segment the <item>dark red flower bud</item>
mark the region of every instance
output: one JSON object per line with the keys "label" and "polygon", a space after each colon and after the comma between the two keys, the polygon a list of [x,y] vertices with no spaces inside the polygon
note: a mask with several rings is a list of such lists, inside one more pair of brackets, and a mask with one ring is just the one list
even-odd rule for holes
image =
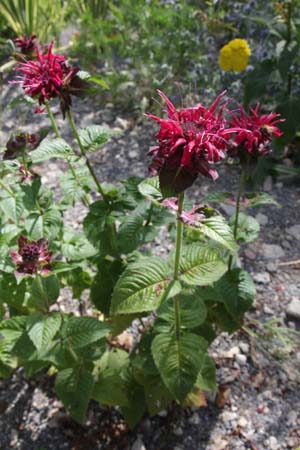
{"label": "dark red flower bud", "polygon": [[18,252],[11,250],[10,255],[13,260],[17,266],[17,274],[27,274],[31,275],[36,274],[44,274],[48,273],[51,269],[51,259],[52,255],[48,248],[47,240],[43,238],[37,241],[29,241],[27,237],[21,235],[18,240]]}

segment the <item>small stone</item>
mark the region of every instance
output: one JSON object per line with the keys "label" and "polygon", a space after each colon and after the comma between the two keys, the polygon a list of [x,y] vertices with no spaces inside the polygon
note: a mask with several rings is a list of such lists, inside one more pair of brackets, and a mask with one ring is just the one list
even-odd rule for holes
{"label": "small stone", "polygon": [[197,425],[200,423],[200,419],[199,415],[195,412],[188,420],[190,424]]}
{"label": "small stone", "polygon": [[230,217],[234,215],[236,210],[235,206],[229,205],[222,205],[221,208],[226,214],[226,215]]}
{"label": "small stone", "polygon": [[243,428],[245,428],[247,426],[248,422],[246,418],[245,417],[241,417],[238,422],[238,425]]}
{"label": "small stone", "polygon": [[269,284],[271,280],[270,274],[267,272],[260,272],[262,273],[257,273],[253,275],[253,278],[255,282],[262,284]]}
{"label": "small stone", "polygon": [[245,253],[246,258],[253,261],[256,260],[256,254],[252,251],[248,249],[246,249],[244,253]]}
{"label": "small stone", "polygon": [[300,300],[294,298],[288,305],[286,309],[286,315],[294,319],[300,320]]}
{"label": "small stone", "polygon": [[176,428],[173,432],[173,434],[177,436],[181,436],[183,435],[183,431],[181,427]]}
{"label": "small stone", "polygon": [[266,305],[263,306],[263,311],[264,313],[269,315],[273,315],[274,313],[272,309]]}
{"label": "small stone", "polygon": [[241,350],[244,354],[248,354],[250,349],[250,347],[248,343],[243,342],[239,344],[239,346]]}
{"label": "small stone", "polygon": [[267,176],[266,178],[263,186],[263,190],[268,192],[272,191],[272,189],[273,183],[272,178],[271,176]]}
{"label": "small stone", "polygon": [[138,152],[135,150],[130,150],[128,154],[129,158],[134,159],[138,157]]}
{"label": "small stone", "polygon": [[300,224],[298,224],[291,226],[292,227],[286,229],[286,232],[296,239],[300,241]]}
{"label": "small stone", "polygon": [[242,366],[247,364],[247,357],[243,354],[237,354],[235,358],[236,358],[237,363]]}
{"label": "small stone", "polygon": [[269,448],[273,450],[276,450],[278,446],[278,442],[276,438],[277,437],[271,436],[270,436],[268,440],[267,445],[269,445]]}
{"label": "small stone", "polygon": [[143,442],[139,436],[136,441],[133,444],[131,448],[131,450],[146,450],[146,448]]}
{"label": "small stone", "polygon": [[282,258],[285,256],[285,253],[283,249],[279,245],[275,244],[266,244],[264,243],[261,248],[261,254],[264,259],[275,260]]}
{"label": "small stone", "polygon": [[277,268],[276,264],[272,263],[268,263],[266,267],[267,271],[271,273],[275,273],[277,272]]}
{"label": "small stone", "polygon": [[232,421],[236,419],[237,417],[237,413],[228,411],[224,411],[221,416],[221,418],[224,423]]}
{"label": "small stone", "polygon": [[259,223],[259,224],[263,226],[267,224],[268,222],[268,218],[265,214],[259,213],[256,215],[256,219]]}
{"label": "small stone", "polygon": [[161,417],[167,417],[168,414],[167,410],[163,410],[161,411],[157,414]]}
{"label": "small stone", "polygon": [[298,412],[293,410],[294,411],[290,411],[287,416],[287,424],[291,426],[296,426],[298,417]]}
{"label": "small stone", "polygon": [[228,445],[228,441],[225,440],[221,437],[217,437],[213,442],[212,450],[224,450]]}
{"label": "small stone", "polygon": [[233,347],[229,350],[228,351],[224,351],[222,355],[223,357],[231,359],[235,357],[236,355],[240,353],[240,348],[238,346],[234,346],[236,347]]}

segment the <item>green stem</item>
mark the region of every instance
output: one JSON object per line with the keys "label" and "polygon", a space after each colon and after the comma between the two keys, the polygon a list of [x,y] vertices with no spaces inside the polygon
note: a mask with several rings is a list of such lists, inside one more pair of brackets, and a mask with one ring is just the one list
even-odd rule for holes
{"label": "green stem", "polygon": [[[288,10],[287,13],[287,36],[286,45],[287,47],[290,43],[292,38],[292,1],[290,1],[287,5]],[[291,95],[292,85],[292,75],[291,71],[288,72],[287,83],[287,93],[289,97]]]}
{"label": "green stem", "polygon": [[3,183],[4,182],[0,180],[0,187],[6,191],[11,197],[16,198],[16,196],[13,191],[12,191]]}
{"label": "green stem", "polygon": [[[52,112],[48,104],[46,102],[45,106],[54,132],[57,138],[61,138],[61,135],[57,125],[56,121]],[[76,171],[69,159],[67,159],[67,162],[71,171],[72,175],[76,181],[79,186],[81,185],[80,181],[76,173]],[[83,196],[83,200],[86,206],[89,206],[90,202],[88,197],[85,193]]]}
{"label": "green stem", "polygon": [[[181,250],[182,240],[183,225],[181,220],[181,216],[183,208],[184,197],[184,193],[179,193],[178,198],[177,224],[176,244],[175,257],[174,270],[173,279],[176,281],[179,277],[179,266]],[[175,316],[175,328],[176,340],[179,341],[180,337],[180,300],[177,295],[174,300]]]}
{"label": "green stem", "polygon": [[[244,190],[244,187],[246,179],[246,170],[242,169],[240,177],[239,188],[236,203],[236,210],[235,215],[234,228],[233,233],[235,241],[237,237],[238,222],[240,209],[240,202],[242,194]],[[228,265],[228,270],[231,270],[232,265],[233,257],[234,256],[230,255]]]}
{"label": "green stem", "polygon": [[108,202],[107,198],[98,180],[89,160],[86,154],[86,152],[83,146],[74,121],[71,113],[69,109],[66,113],[66,115],[69,121],[71,128],[76,139],[81,152],[81,154],[85,159],[87,167],[97,187],[98,192],[100,193],[103,199],[107,204]]}
{"label": "green stem", "polygon": [[56,121],[52,112],[48,104],[49,103],[45,103],[46,110],[52,126],[54,132],[57,138],[61,138],[61,135],[57,125]]}

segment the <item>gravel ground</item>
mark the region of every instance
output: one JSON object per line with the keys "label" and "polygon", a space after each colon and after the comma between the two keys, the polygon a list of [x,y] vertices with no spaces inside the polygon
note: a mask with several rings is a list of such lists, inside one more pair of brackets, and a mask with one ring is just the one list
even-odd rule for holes
{"label": "gravel ground", "polygon": [[[206,407],[183,410],[176,405],[152,418],[146,417],[134,431],[129,431],[117,409],[103,408],[93,402],[90,406],[87,423],[80,427],[65,414],[62,404],[56,397],[53,390],[53,380],[40,374],[30,381],[24,379],[22,370],[16,371],[10,380],[0,381],[0,449],[39,450],[219,450],[296,450],[300,443],[300,341],[298,347],[267,332],[266,323],[273,319],[278,319],[278,324],[292,330],[300,328],[300,266],[299,262],[300,248],[300,182],[296,180],[275,183],[268,179],[263,189],[270,192],[283,207],[279,208],[271,206],[252,211],[261,224],[261,233],[258,240],[242,249],[240,262],[253,274],[257,289],[256,306],[246,315],[245,330],[230,336],[224,332],[215,342],[210,352],[216,362],[219,387],[217,392],[209,394]],[[94,113],[90,113],[90,103],[80,103],[75,110],[75,117],[82,126],[92,123],[107,123],[119,132],[105,147],[93,156],[93,162],[101,181],[121,180],[129,175],[147,175],[146,155],[148,148],[153,142],[153,125],[144,120],[137,123],[115,112],[110,104]],[[4,144],[8,132],[17,128],[35,129],[40,118],[25,114],[20,110],[4,111],[2,118],[2,131],[0,135],[0,145]],[[220,180],[214,185],[205,181],[194,188],[192,195],[198,203],[203,194],[214,190],[233,190],[237,184],[237,176],[234,169],[222,166]],[[58,195],[57,176],[65,168],[61,162],[55,161],[41,168],[44,177]],[[81,205],[76,205],[67,218],[77,228],[84,211]],[[7,104],[11,87],[3,90],[3,105]],[[69,137],[68,124],[63,124],[64,136]],[[155,243],[158,249],[164,237],[160,236]],[[226,207],[224,213],[233,213],[232,209]],[[263,334],[259,340],[257,334]]]}

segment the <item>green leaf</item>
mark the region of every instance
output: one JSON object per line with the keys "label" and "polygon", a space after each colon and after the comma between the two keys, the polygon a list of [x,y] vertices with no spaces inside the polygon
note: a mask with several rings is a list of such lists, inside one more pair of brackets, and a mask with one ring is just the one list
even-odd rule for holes
{"label": "green leaf", "polygon": [[108,316],[110,309],[113,290],[118,280],[124,269],[124,263],[119,259],[109,260],[104,258],[99,261],[98,268],[91,287],[91,300],[98,310]]}
{"label": "green leaf", "polygon": [[256,292],[255,286],[250,275],[246,271],[239,269],[234,269],[229,271],[217,282],[215,286],[221,295],[227,311],[234,319],[239,320],[240,316],[252,305]]}
{"label": "green leaf", "polygon": [[148,178],[142,181],[138,186],[139,191],[142,195],[155,201],[161,201],[163,198],[161,191],[160,192],[159,177],[158,176],[154,177]]}
{"label": "green leaf", "polygon": [[203,203],[206,202],[222,204],[227,203],[228,200],[234,200],[233,194],[230,192],[214,192],[209,194],[208,194],[202,199]]}
{"label": "green leaf", "polygon": [[120,349],[116,349],[112,351],[106,351],[103,355],[99,363],[100,372],[98,381],[95,385],[92,397],[101,403],[113,406],[115,405],[124,406],[128,406],[128,395],[126,389],[125,390],[127,369],[129,364],[129,357],[128,353]]}
{"label": "green leaf", "polygon": [[112,133],[110,129],[106,127],[98,125],[91,125],[86,128],[82,129],[78,131],[81,143],[86,151],[96,151],[104,144],[108,141]]}
{"label": "green leaf", "polygon": [[92,82],[106,89],[109,89],[109,87],[105,81],[100,77],[96,75],[91,75],[89,72],[81,70],[82,71],[77,72],[77,75],[80,79]]}
{"label": "green leaf", "polygon": [[47,349],[51,343],[57,332],[60,328],[62,320],[59,312],[50,315],[34,314],[28,317],[27,323],[27,327],[28,335],[38,351],[43,351]]}
{"label": "green leaf", "polygon": [[156,257],[140,259],[139,262],[130,264],[123,273],[115,287],[112,300],[111,315],[122,314],[127,314],[139,312],[152,311],[158,307],[168,284],[169,268],[166,262]]}
{"label": "green leaf", "polygon": [[196,383],[196,387],[200,388],[199,389],[208,391],[211,390],[215,390],[217,386],[216,385],[216,368],[214,363],[212,359],[207,355],[205,355],[201,369],[197,377]]}
{"label": "green leaf", "polygon": [[58,373],[55,384],[55,389],[59,397],[62,401],[65,407],[75,421],[82,423],[85,419],[86,412],[93,389],[94,382],[91,373],[84,369],[79,367],[69,368],[63,370]]}
{"label": "green leaf", "polygon": [[[258,237],[260,229],[260,225],[256,219],[250,216],[240,212],[238,219],[237,235],[236,237],[238,241],[245,243],[249,243],[254,241]],[[231,217],[229,222],[232,228],[234,227],[235,219],[235,215]]]}
{"label": "green leaf", "polygon": [[247,206],[252,207],[257,207],[263,205],[271,205],[280,206],[280,205],[273,197],[268,194],[264,192],[256,193],[258,192],[253,192],[249,193],[246,193],[245,196],[248,202]]}
{"label": "green leaf", "polygon": [[61,246],[61,251],[63,255],[67,260],[72,261],[79,261],[96,255],[97,251],[84,236],[78,234],[74,235],[70,233],[65,232],[64,237],[64,242]]}
{"label": "green leaf", "polygon": [[101,322],[95,318],[91,317],[71,317],[66,323],[63,327],[62,332],[62,337],[68,341],[74,349],[79,349],[87,346],[103,338],[107,335],[110,330],[110,327],[107,323]]}
{"label": "green leaf", "polygon": [[[188,329],[192,329],[198,327],[205,321],[207,313],[206,307],[202,299],[189,294],[181,293],[178,295],[180,307],[180,321],[181,327],[184,327]],[[173,325],[174,325],[176,320],[175,315],[174,299],[171,298],[163,302],[157,311],[157,316]]]}
{"label": "green leaf", "polygon": [[276,68],[276,60],[267,59],[260,64],[252,71],[248,73],[246,80],[244,92],[244,103],[246,108],[252,100],[258,100],[264,95],[266,90],[266,86],[273,72]]}
{"label": "green leaf", "polygon": [[180,335],[179,341],[174,334],[160,334],[155,337],[152,344],[152,352],[155,363],[165,384],[176,400],[182,402],[193,387],[195,383],[203,361],[204,355],[206,354],[207,344],[203,338],[191,333]]}
{"label": "green leaf", "polygon": [[44,139],[41,143],[30,155],[33,163],[37,163],[47,161],[52,158],[62,158],[67,160],[71,157],[76,156],[72,149],[69,145],[65,140],[60,138],[54,139]]}
{"label": "green leaf", "polygon": [[146,235],[147,229],[144,225],[144,216],[138,213],[126,216],[119,229],[118,233],[119,249],[120,253],[129,253],[133,251],[143,243]]}
{"label": "green leaf", "polygon": [[0,199],[0,207],[4,215],[3,220],[4,221],[12,221],[17,224],[19,221],[21,217],[24,210],[24,207],[23,202],[21,198],[17,197],[6,196],[6,197]]}
{"label": "green leaf", "polygon": [[184,248],[182,254],[179,265],[180,273],[181,271],[180,280],[181,280],[188,284],[201,286],[213,283],[221,277],[227,269],[226,264],[221,260],[218,252],[214,249],[193,244]]}
{"label": "green leaf", "polygon": [[51,276],[44,277],[40,276],[36,276],[33,281],[31,287],[31,303],[34,305],[48,308],[48,306],[55,302],[59,296],[60,290],[60,285],[56,275],[49,275]]}
{"label": "green leaf", "polygon": [[62,225],[62,219],[61,214],[54,206],[45,211],[42,215],[38,212],[33,212],[28,215],[25,221],[25,228],[28,234],[30,239],[37,240],[46,237],[52,240],[56,239],[59,233],[60,229]]}
{"label": "green leaf", "polygon": [[197,228],[206,236],[211,239],[215,241],[224,247],[232,251],[236,250],[237,246],[234,239],[232,231],[230,227],[227,223],[224,217],[218,215],[202,220],[199,224]]}

